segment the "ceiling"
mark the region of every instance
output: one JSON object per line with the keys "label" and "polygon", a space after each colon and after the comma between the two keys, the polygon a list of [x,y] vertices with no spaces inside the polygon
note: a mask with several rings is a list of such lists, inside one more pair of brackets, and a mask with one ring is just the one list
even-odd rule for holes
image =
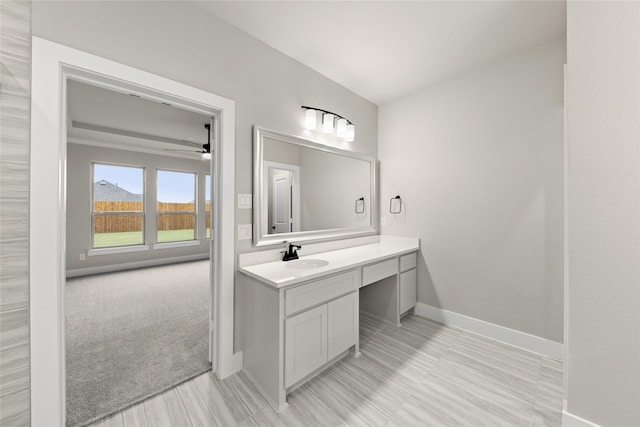
{"label": "ceiling", "polygon": [[564,36],[566,32],[566,1],[519,0],[515,1],[476,1],[207,1],[197,3],[200,7],[378,105],[384,104],[432,85],[449,77],[488,63],[517,52]]}
{"label": "ceiling", "polygon": [[[201,9],[230,23],[378,105],[415,92],[455,75],[525,49],[564,36],[566,28],[565,1],[477,1],[214,1],[196,2]],[[70,81],[68,87],[68,141],[197,159],[208,137],[204,124],[209,123],[210,117],[153,101],[77,82]],[[167,151],[185,149],[189,151]]]}
{"label": "ceiling", "polygon": [[[210,122],[211,117],[157,102],[70,80],[68,84],[68,118],[67,129],[69,142],[169,155],[179,157],[197,159],[201,157],[199,152],[207,141],[208,133],[204,125]],[[185,151],[167,151],[169,150],[187,150]]]}

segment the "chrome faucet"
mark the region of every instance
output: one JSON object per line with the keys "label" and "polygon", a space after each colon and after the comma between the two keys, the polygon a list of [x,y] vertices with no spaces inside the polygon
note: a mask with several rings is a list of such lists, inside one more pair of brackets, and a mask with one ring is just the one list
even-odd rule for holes
{"label": "chrome faucet", "polygon": [[289,244],[288,249],[287,251],[280,252],[284,254],[282,259],[283,261],[287,261],[299,259],[297,252],[297,249],[301,249],[300,245]]}

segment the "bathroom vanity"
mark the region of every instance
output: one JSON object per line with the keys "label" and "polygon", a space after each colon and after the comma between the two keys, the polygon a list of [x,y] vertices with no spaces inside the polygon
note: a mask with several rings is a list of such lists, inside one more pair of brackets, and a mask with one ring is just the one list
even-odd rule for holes
{"label": "bathroom vanity", "polygon": [[350,350],[359,357],[359,311],[363,310],[395,326],[400,326],[401,316],[416,305],[416,268],[419,239],[385,236],[372,236],[354,240],[359,245],[329,250],[330,244],[307,245],[302,251],[305,255],[294,261],[264,260],[268,257],[278,257],[277,251],[264,255],[248,254],[239,256],[239,270],[244,276],[244,370],[267,399],[279,410],[287,406],[285,395],[347,354]]}

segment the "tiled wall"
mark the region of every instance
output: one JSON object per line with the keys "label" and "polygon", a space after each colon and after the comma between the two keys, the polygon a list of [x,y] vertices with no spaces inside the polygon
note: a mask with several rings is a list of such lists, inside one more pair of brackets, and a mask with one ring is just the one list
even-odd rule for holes
{"label": "tiled wall", "polygon": [[0,5],[0,154],[0,426],[25,426],[30,424],[29,405],[30,396],[29,349],[29,183],[31,41],[30,37],[31,11],[31,1],[1,0]]}

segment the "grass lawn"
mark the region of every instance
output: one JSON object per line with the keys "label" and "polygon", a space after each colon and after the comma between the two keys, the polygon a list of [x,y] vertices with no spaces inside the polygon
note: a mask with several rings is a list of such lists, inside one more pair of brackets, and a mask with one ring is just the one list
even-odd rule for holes
{"label": "grass lawn", "polygon": [[[94,248],[99,248],[119,246],[140,245],[144,244],[143,239],[142,231],[135,231],[133,232],[99,233],[94,234]],[[194,229],[186,229],[184,230],[162,230],[158,231],[158,237],[157,242],[160,243],[180,241],[188,241],[194,239]],[[207,229],[206,235],[208,239],[210,233],[210,229]]]}

